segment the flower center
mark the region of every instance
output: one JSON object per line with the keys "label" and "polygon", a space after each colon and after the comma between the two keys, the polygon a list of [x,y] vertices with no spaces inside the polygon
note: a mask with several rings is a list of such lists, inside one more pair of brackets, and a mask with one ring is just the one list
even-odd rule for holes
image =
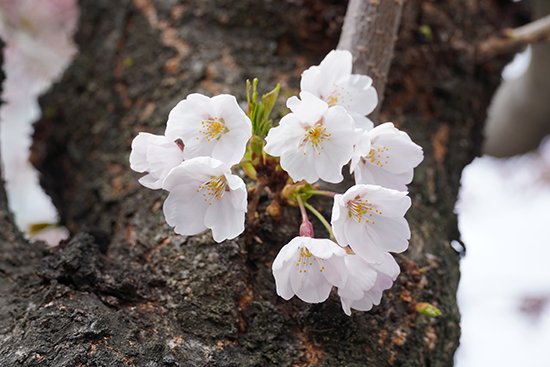
{"label": "flower center", "polygon": [[298,269],[299,273],[307,273],[308,268],[314,265],[314,263],[318,263],[319,271],[322,272],[325,270],[324,261],[323,259],[320,259],[314,256],[307,248],[304,247],[300,249],[298,258],[295,264]]}
{"label": "flower center", "polygon": [[224,176],[215,177],[208,181],[198,186],[197,192],[202,192],[202,194],[204,201],[211,205],[214,200],[220,200],[223,196],[225,192],[229,191],[229,187],[227,186],[227,182]]}
{"label": "flower center", "polygon": [[219,140],[223,135],[229,131],[225,125],[225,122],[223,118],[215,117],[209,117],[208,119],[201,121],[201,128],[199,131],[204,137],[208,142],[215,140]]}
{"label": "flower center", "polygon": [[307,131],[304,135],[301,146],[306,144],[310,143],[313,149],[319,154],[322,149],[321,143],[326,140],[330,140],[331,134],[327,132],[327,129],[323,126],[322,119],[316,123],[312,126],[306,126]]}
{"label": "flower center", "polygon": [[380,147],[374,147],[376,146],[372,147],[369,153],[365,158],[364,156],[364,161],[367,161],[374,165],[375,165],[381,168],[388,164],[390,157],[387,152],[391,149],[390,148],[386,146]]}
{"label": "flower center", "polygon": [[382,212],[377,209],[376,210],[370,202],[366,199],[358,196],[352,200],[348,201],[346,205],[348,210],[348,217],[358,222],[359,223],[363,222],[373,224],[375,224],[373,213],[381,216]]}
{"label": "flower center", "polygon": [[337,95],[331,95],[326,101],[326,102],[330,108],[338,104],[338,100],[339,100]]}

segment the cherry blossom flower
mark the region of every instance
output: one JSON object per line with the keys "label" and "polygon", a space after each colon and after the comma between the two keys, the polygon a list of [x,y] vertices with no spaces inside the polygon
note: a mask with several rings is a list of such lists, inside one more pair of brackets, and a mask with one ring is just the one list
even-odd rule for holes
{"label": "cherry blossom flower", "polygon": [[361,135],[360,142],[357,144],[351,161],[350,170],[354,175],[357,184],[377,184],[386,187],[403,191],[407,190],[407,185],[412,181],[414,168],[419,165],[423,158],[423,152],[421,147],[414,143],[406,133],[395,128],[392,123],[384,123]]}
{"label": "cherry blossom flower", "polygon": [[182,235],[194,235],[202,232],[207,229],[211,229],[214,240],[219,242],[236,237],[244,231],[245,212],[247,211],[247,193],[245,183],[240,177],[231,174],[229,166],[221,161],[208,157],[197,157],[185,161],[178,166],[172,169],[165,179],[162,188],[170,192],[164,204],[163,211],[168,224],[175,227],[175,232]]}
{"label": "cherry blossom flower", "polygon": [[410,229],[404,216],[411,204],[410,199],[405,192],[384,188],[377,185],[354,185],[342,195],[337,194],[334,198],[331,223],[336,240],[343,247],[350,246],[355,253],[370,263],[382,263],[387,251],[400,253],[407,249],[410,236]]}
{"label": "cherry blossom flower", "polygon": [[301,82],[301,90],[311,93],[325,101],[330,106],[338,105],[344,107],[352,116],[358,128],[367,129],[371,129],[373,125],[372,121],[365,116],[369,114],[376,108],[378,101],[378,97],[375,89],[372,85],[372,79],[366,75],[352,74],[352,55],[349,51],[341,50],[332,50],[318,66],[313,66],[303,72]]}
{"label": "cherry blossom flower", "polygon": [[379,304],[384,290],[391,288],[400,271],[399,267],[392,256],[388,253],[385,253],[381,264],[370,264],[357,255],[350,254],[346,255],[344,259],[347,272],[347,280],[344,286],[338,288],[338,294],[340,297],[343,310],[350,317],[352,308],[361,311],[368,311],[375,305]]}
{"label": "cherry blossom flower", "polygon": [[296,97],[291,97],[287,102],[287,106],[293,111],[282,118],[278,127],[272,128],[267,136],[265,150],[268,154],[281,157],[280,162],[281,166],[290,176],[295,181],[305,180],[311,184],[320,179],[333,183],[341,182],[343,178],[341,171],[343,166],[350,161],[353,150],[353,146],[358,137],[355,131],[353,119],[341,106],[329,107],[327,103],[307,92],[300,92],[301,100]]}
{"label": "cherry blossom flower", "polygon": [[345,250],[329,239],[317,239],[301,236],[293,239],[281,249],[273,263],[272,268],[276,283],[277,294],[287,301],[295,295],[302,300],[309,303],[319,303],[325,301],[329,296],[332,286],[344,286],[346,279],[346,274],[344,260]]}
{"label": "cherry blossom flower", "polygon": [[161,189],[164,178],[169,174],[170,170],[180,164],[183,160],[183,152],[176,142],[164,136],[156,135],[142,132],[132,141],[132,150],[130,156],[130,168],[139,173],[147,172],[149,173],[138,180],[142,185],[151,189]]}
{"label": "cherry blossom flower", "polygon": [[188,159],[201,156],[208,156],[231,165],[238,163],[243,157],[247,143],[252,133],[251,121],[239,106],[234,96],[223,94],[210,98],[196,93],[188,95],[186,99],[179,102],[170,112],[165,133],[166,136],[174,140],[181,139],[185,146],[184,158]]}

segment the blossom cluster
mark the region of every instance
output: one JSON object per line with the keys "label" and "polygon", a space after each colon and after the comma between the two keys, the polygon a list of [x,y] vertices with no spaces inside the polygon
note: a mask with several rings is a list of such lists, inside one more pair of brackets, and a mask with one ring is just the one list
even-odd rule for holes
{"label": "blossom cluster", "polygon": [[[139,180],[141,184],[152,189],[163,189],[169,192],[163,208],[165,218],[178,234],[193,235],[210,229],[216,243],[237,237],[245,230],[245,212],[255,212],[258,199],[264,188],[269,192],[271,200],[299,207],[303,219],[297,236],[281,248],[272,265],[278,295],[287,300],[295,296],[308,303],[324,302],[335,286],[345,313],[351,315],[351,309],[366,311],[380,303],[383,291],[391,287],[400,270],[392,254],[406,251],[411,231],[404,216],[411,204],[406,189],[413,177],[413,170],[423,159],[422,149],[390,122],[375,126],[367,116],[377,107],[378,97],[371,78],[365,75],[352,74],[352,55],[347,51],[331,51],[319,65],[310,67],[302,74],[299,97],[288,98],[286,105],[290,110],[274,128],[269,117],[277,99],[279,87],[258,100],[255,80],[252,91],[247,84],[247,110],[245,114],[232,95],[219,95],[211,98],[193,93],[175,106],[170,113],[164,135],[141,133],[133,140],[130,161],[132,170],[146,174]],[[344,179],[342,171],[347,164],[356,183],[342,194],[319,189],[319,182],[339,183]],[[315,195],[329,197],[333,202],[330,223],[308,200]],[[325,227],[329,238],[316,238],[308,215],[309,210]],[[256,186],[251,192],[255,197],[249,201],[245,181],[231,171],[238,164]],[[284,172],[287,183],[283,190],[270,181],[274,172]]]}

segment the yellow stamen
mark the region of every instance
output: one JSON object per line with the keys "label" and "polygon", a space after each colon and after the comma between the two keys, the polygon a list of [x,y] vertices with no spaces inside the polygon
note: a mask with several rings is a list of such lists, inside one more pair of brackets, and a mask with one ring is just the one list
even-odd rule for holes
{"label": "yellow stamen", "polygon": [[208,142],[215,140],[219,140],[223,135],[229,131],[225,125],[225,122],[223,118],[215,117],[209,117],[208,119],[201,121],[201,128],[200,132]]}
{"label": "yellow stamen", "polygon": [[298,273],[307,273],[308,268],[313,266],[316,262],[318,264],[319,272],[325,271],[324,260],[316,257],[305,247],[300,249],[299,255],[296,261],[295,265],[298,269]]}
{"label": "yellow stamen", "polygon": [[375,147],[373,146],[367,156],[363,158],[363,161],[367,161],[376,166],[382,168],[389,163],[390,157],[389,153],[390,148],[386,146],[380,147]]}
{"label": "yellow stamen", "polygon": [[227,182],[224,176],[214,177],[210,180],[198,186],[197,192],[202,192],[203,199],[211,206],[214,200],[220,200],[223,196],[226,191],[229,191],[229,187],[227,186]]}
{"label": "yellow stamen", "polygon": [[326,100],[326,102],[330,108],[338,104],[338,96],[332,95]]}
{"label": "yellow stamen", "polygon": [[372,217],[373,215],[373,210],[378,215],[383,214],[379,210],[374,208],[372,204],[366,199],[358,196],[352,200],[348,201],[346,205],[348,209],[348,217],[353,219],[360,223],[364,221],[365,223],[376,224]]}
{"label": "yellow stamen", "polygon": [[[318,154],[320,154],[320,152],[323,148],[321,143],[326,140],[330,140],[331,134],[327,132],[327,129],[325,128],[321,118],[321,120],[316,123],[312,126],[306,126],[306,132],[303,137],[301,145],[303,146],[309,143]],[[306,152],[304,149],[304,155]]]}

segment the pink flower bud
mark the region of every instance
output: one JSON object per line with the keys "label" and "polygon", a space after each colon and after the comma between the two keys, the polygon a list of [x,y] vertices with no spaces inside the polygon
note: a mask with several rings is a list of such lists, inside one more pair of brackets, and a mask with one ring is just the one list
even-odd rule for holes
{"label": "pink flower bud", "polygon": [[311,222],[306,218],[305,218],[300,226],[300,230],[299,232],[300,236],[307,237],[313,237],[314,235],[314,230]]}

